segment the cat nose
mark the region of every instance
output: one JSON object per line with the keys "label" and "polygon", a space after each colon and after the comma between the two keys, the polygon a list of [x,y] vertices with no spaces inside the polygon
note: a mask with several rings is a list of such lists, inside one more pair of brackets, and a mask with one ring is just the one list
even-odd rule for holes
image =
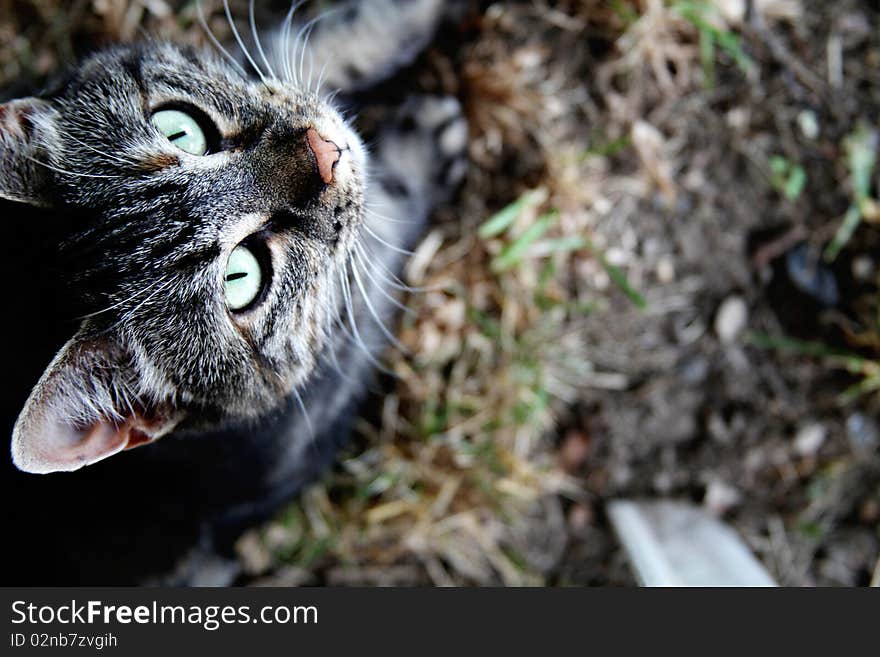
{"label": "cat nose", "polygon": [[307,141],[310,150],[315,158],[319,175],[324,183],[330,185],[334,179],[334,169],[341,157],[342,151],[336,143],[323,137],[313,128],[309,128],[306,133]]}

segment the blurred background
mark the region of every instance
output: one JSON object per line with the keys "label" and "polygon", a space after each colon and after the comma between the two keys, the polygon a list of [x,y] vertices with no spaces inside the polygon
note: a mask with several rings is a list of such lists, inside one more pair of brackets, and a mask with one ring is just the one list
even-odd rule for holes
{"label": "blurred background", "polygon": [[[792,585],[866,585],[880,582],[880,170],[880,9],[870,0],[554,0],[474,2],[460,19],[448,24],[414,65],[386,85],[388,92],[454,93],[465,106],[471,130],[468,179],[455,201],[437,213],[402,278],[411,286],[432,290],[404,296],[413,313],[397,318],[397,332],[408,353],[391,349],[383,356],[397,376],[377,381],[352,444],[333,471],[269,524],[244,536],[237,547],[250,584],[616,585],[636,583],[606,515],[608,501],[621,498],[687,500],[732,525],[778,583]],[[203,45],[195,2],[164,0],[0,0],[0,88],[8,98],[100,45],[152,35]],[[222,40],[231,33],[220,0],[202,1],[211,27]],[[231,0],[233,15],[247,25],[247,1]],[[269,16],[287,3],[256,2],[260,13]]]}

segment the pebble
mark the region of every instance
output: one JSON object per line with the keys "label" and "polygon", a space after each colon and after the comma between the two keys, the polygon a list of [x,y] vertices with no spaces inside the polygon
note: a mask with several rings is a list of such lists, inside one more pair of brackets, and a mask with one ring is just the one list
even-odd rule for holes
{"label": "pebble", "polygon": [[873,499],[868,499],[863,502],[859,509],[859,518],[862,523],[870,527],[876,527],[878,522],[880,519],[880,501]]}
{"label": "pebble", "polygon": [[711,512],[716,515],[722,515],[731,509],[739,505],[742,500],[742,495],[738,489],[720,480],[713,480],[707,486],[703,501],[704,506]]}
{"label": "pebble", "polygon": [[864,256],[859,256],[852,261],[852,272],[854,277],[861,282],[867,282],[872,281],[876,272],[876,266],[874,262],[870,257]]}
{"label": "pebble", "polygon": [[581,536],[587,533],[594,520],[594,515],[591,509],[584,504],[579,503],[572,506],[568,513],[568,524],[571,531],[576,535]]}
{"label": "pebble", "polygon": [[673,476],[667,472],[658,472],[653,479],[653,485],[656,492],[661,496],[670,494],[674,486]]}
{"label": "pebble", "polygon": [[880,443],[880,431],[875,420],[862,413],[855,413],[846,418],[846,433],[853,451],[860,454],[868,454],[874,451]]}
{"label": "pebble", "polygon": [[671,257],[664,257],[659,260],[656,269],[656,273],[658,280],[661,284],[669,284],[675,281],[675,267]]}
{"label": "pebble", "polygon": [[796,452],[802,456],[813,456],[818,453],[827,436],[827,430],[821,423],[811,423],[801,427],[796,434],[794,441],[794,447]]}
{"label": "pebble", "polygon": [[721,415],[716,412],[712,412],[709,416],[706,427],[710,437],[718,443],[723,445],[730,444],[732,439],[732,433],[727,423]]}
{"label": "pebble", "polygon": [[812,250],[809,245],[802,243],[789,251],[786,257],[786,269],[791,282],[802,291],[826,306],[834,306],[839,303],[840,295],[836,278],[832,270],[822,262],[820,255]]}
{"label": "pebble", "polygon": [[708,376],[710,368],[709,363],[706,359],[699,356],[695,356],[682,362],[679,367],[679,377],[685,384],[692,385],[698,385],[704,383]]}
{"label": "pebble", "polygon": [[736,26],[740,26],[746,17],[747,7],[745,0],[715,0],[714,5],[727,23]]}
{"label": "pebble", "polygon": [[748,127],[751,119],[749,112],[746,108],[734,108],[727,113],[726,120],[729,126],[735,130],[741,131]]}
{"label": "pebble", "polygon": [[798,115],[797,119],[798,125],[803,136],[810,140],[814,140],[818,138],[821,130],[818,119],[814,111],[808,110],[804,110]]}
{"label": "pebble", "polygon": [[748,322],[748,308],[744,298],[737,296],[731,296],[722,303],[718,311],[715,319],[714,328],[716,333],[722,342],[728,344],[735,341],[746,327]]}
{"label": "pebble", "polygon": [[272,555],[260,538],[256,531],[249,531],[239,538],[235,545],[235,549],[242,565],[246,573],[254,576],[263,574],[271,568],[273,561]]}

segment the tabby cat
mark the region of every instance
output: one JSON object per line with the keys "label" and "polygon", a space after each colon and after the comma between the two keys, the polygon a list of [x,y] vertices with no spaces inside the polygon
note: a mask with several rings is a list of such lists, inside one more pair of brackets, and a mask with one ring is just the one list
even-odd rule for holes
{"label": "tabby cat", "polygon": [[271,515],[328,465],[346,437],[385,338],[401,259],[435,205],[447,198],[463,175],[467,129],[455,99],[411,96],[382,120],[369,150],[339,108],[359,109],[366,92],[414,59],[450,8],[440,0],[363,0],[307,21],[294,9],[270,31],[234,31],[236,51],[228,44],[212,54],[153,40],[91,54],[41,93],[0,104],[0,203],[11,247],[1,261],[7,288],[7,384],[2,407],[11,441],[11,460],[2,473],[6,545],[2,584],[229,583],[237,576],[231,549],[240,532]]}

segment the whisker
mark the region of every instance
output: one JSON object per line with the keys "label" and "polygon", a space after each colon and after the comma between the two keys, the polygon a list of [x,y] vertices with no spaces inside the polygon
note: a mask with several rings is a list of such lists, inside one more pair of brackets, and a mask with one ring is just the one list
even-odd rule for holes
{"label": "whisker", "polygon": [[329,62],[325,62],[319,75],[315,90],[315,94],[319,94],[325,80],[324,79],[327,69]]}
{"label": "whisker", "polygon": [[[342,332],[343,336],[340,343],[332,341],[324,356],[330,359],[332,367],[344,378],[351,383],[360,383],[350,376],[342,367],[338,357],[337,350],[343,346],[349,344],[357,348],[361,349],[365,348],[355,337],[341,314],[343,303],[341,303],[337,295],[337,286],[330,286],[330,290],[332,295],[331,307],[333,316],[332,321],[333,326]],[[341,292],[342,285],[338,286]]]}
{"label": "whisker", "polygon": [[385,290],[380,281],[376,280],[371,272],[371,268],[366,260],[362,256],[359,250],[355,249],[352,253],[360,262],[365,274],[375,286],[378,291],[389,301],[398,308],[411,316],[415,316],[417,313],[396,299]]}
{"label": "whisker", "polygon": [[356,284],[363,298],[365,305],[382,332],[390,342],[402,352],[408,354],[409,350],[397,339],[385,325],[372,304],[359,274],[358,269],[354,261],[352,261],[352,273]]}
{"label": "whisker", "polygon": [[386,247],[398,253],[409,256],[414,255],[414,252],[393,245],[377,235],[365,222],[360,226],[371,236],[377,241]]}
{"label": "whisker", "polygon": [[349,382],[357,385],[361,384],[345,372],[341,366],[336,351],[335,344],[326,350],[325,358],[330,360],[332,366],[338,374]]}
{"label": "whisker", "polygon": [[372,210],[373,209],[366,208],[366,213],[371,216],[386,222],[397,224],[403,224],[412,225],[418,222],[411,220],[401,219],[397,219],[380,214]]}
{"label": "whisker", "polygon": [[263,83],[266,84],[267,80],[266,76],[253,59],[249,51],[240,35],[233,19],[229,5],[228,0],[223,0],[223,4],[226,16],[234,37],[243,53],[246,58],[260,78]]}
{"label": "whisker", "polygon": [[[337,96],[341,93],[341,89],[336,89],[325,97],[325,101],[328,105],[332,105]],[[337,112],[344,118],[342,119],[347,119],[346,112],[343,110],[337,109]]]}
{"label": "whisker", "polygon": [[296,13],[302,6],[306,0],[300,0],[297,2],[293,2],[285,18],[282,28],[281,42],[284,46],[281,55],[281,61],[284,69],[285,81],[300,86],[296,78],[294,69],[290,55],[290,49],[291,45],[290,41],[293,25],[293,19]]}
{"label": "whisker", "polygon": [[376,258],[370,253],[366,245],[362,242],[356,244],[356,248],[362,249],[361,256],[369,262],[375,263],[382,271],[378,272],[386,283],[390,286],[401,291],[412,293],[427,293],[447,290],[446,286],[413,287],[406,284],[392,271],[385,266],[380,259]]}
{"label": "whisker", "polygon": [[370,262],[376,263],[376,267],[381,268],[381,271],[374,270],[386,284],[394,289],[405,292],[423,292],[424,290],[409,287],[404,283],[392,272],[386,267],[376,258],[371,254],[363,244],[356,244],[354,249],[361,249],[361,257]]}
{"label": "whisker", "polygon": [[305,46],[309,62],[309,66],[308,81],[309,79],[308,89],[310,93],[316,93],[316,91],[312,89],[312,85],[314,81],[313,73],[314,71],[314,60],[313,53],[308,48],[308,37],[305,44]]}
{"label": "whisker", "polygon": [[268,72],[274,80],[278,80],[278,76],[273,69],[264,51],[256,24],[255,15],[255,0],[250,0],[249,5],[249,16],[250,26],[257,50]]}
{"label": "whisker", "polygon": [[[293,56],[295,62],[297,52],[299,52],[299,70],[300,80],[297,86],[302,86],[304,70],[304,58],[307,50],[308,42],[311,37],[312,31],[319,22],[334,14],[338,13],[339,9],[332,9],[323,12],[313,18],[300,29],[296,38],[294,45],[294,51]],[[302,50],[299,50],[300,39],[305,35],[305,40],[303,44]]]}
{"label": "whisker", "polygon": [[293,389],[294,397],[298,405],[305,420],[310,436],[310,441],[313,447],[317,436],[314,431],[314,428],[302,397],[298,389],[295,386]]}
{"label": "whisker", "polygon": [[130,165],[135,166],[140,163],[134,158],[123,158],[119,156],[104,152],[97,148],[96,148],[77,138],[72,134],[68,133],[66,137],[71,139],[76,142],[81,146],[94,152],[106,158],[114,161],[122,165]]}
{"label": "whisker", "polygon": [[350,324],[358,345],[370,363],[379,370],[396,378],[397,375],[389,370],[378,361],[372,354],[361,336],[357,326],[353,309],[353,303],[350,289],[346,275],[347,271],[347,261],[345,267],[340,272],[340,276],[345,304]]}
{"label": "whisker", "polygon": [[[298,31],[297,36],[294,42],[293,58],[294,66],[297,70],[297,85],[302,86],[308,82],[304,75],[303,59],[306,51],[308,38],[306,38],[300,50],[300,41],[305,34],[309,34],[311,29],[318,17],[316,17],[311,20],[302,28]],[[296,61],[299,60],[298,67]]]}
{"label": "whisker", "polygon": [[75,172],[62,169],[49,164],[27,155],[24,155],[25,158],[35,163],[53,171],[66,175],[88,178],[105,179],[117,179],[125,177],[121,175],[101,174],[92,174]]}
{"label": "whisker", "polygon": [[337,373],[340,376],[350,383],[360,385],[361,383],[349,375],[342,367],[338,357],[337,350],[348,344],[355,344],[350,332],[344,323],[341,317],[338,299],[336,295],[336,286],[332,285],[328,285],[332,298],[330,305],[332,309],[332,319],[331,326],[337,328],[343,332],[343,338],[334,338],[332,337],[327,347],[322,353],[322,365],[325,366],[329,363]]}
{"label": "whisker", "polygon": [[202,5],[202,0],[197,0],[196,4],[198,20],[212,43],[226,58],[242,75],[247,79],[248,75],[245,70],[239,63],[222,45],[214,34],[207,22],[204,13]]}
{"label": "whisker", "polygon": [[110,332],[125,322],[130,320],[138,310],[148,303],[158,294],[166,290],[177,281],[172,278],[162,281],[161,279],[151,288],[152,292],[142,301],[138,305],[122,314],[119,318],[108,330]]}
{"label": "whisker", "polygon": [[82,320],[92,318],[111,311],[132,301],[142,294],[153,289],[163,281],[161,279],[151,285],[145,286],[128,297],[117,302],[101,310],[77,317],[76,320]]}

